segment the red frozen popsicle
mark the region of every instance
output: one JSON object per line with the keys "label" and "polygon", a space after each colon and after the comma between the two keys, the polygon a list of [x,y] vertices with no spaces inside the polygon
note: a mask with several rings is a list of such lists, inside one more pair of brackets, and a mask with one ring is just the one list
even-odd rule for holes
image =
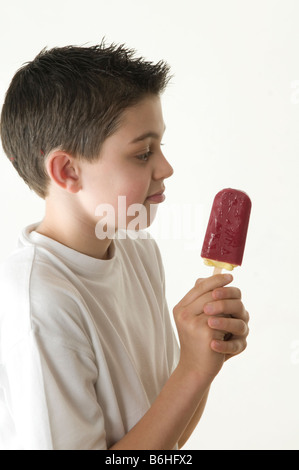
{"label": "red frozen popsicle", "polygon": [[214,272],[221,272],[222,269],[233,270],[235,266],[240,266],[242,262],[246,239],[251,209],[251,200],[245,192],[229,188],[227,188],[216,194],[213,204],[210,216],[202,249],[201,255],[205,263],[216,268]]}

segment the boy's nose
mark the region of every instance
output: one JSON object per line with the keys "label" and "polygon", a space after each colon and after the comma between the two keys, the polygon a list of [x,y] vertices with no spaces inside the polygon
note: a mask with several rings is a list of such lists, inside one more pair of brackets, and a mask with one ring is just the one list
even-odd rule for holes
{"label": "boy's nose", "polygon": [[169,178],[174,172],[173,168],[172,167],[169,163],[165,156],[161,153],[158,164],[156,166],[153,172],[153,179],[157,180]]}

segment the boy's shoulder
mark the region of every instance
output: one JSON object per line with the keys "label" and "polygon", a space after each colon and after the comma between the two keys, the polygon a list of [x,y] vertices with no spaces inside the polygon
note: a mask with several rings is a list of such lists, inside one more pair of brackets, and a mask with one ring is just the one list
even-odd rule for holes
{"label": "boy's shoulder", "polygon": [[[89,273],[92,278],[99,269],[105,274],[100,260],[90,258],[60,245],[48,240],[43,244],[31,242],[26,235],[26,231],[30,230],[30,226],[22,232],[19,241],[19,246],[10,255],[0,262],[0,277],[1,289],[5,296],[15,300],[16,296],[23,299],[31,293],[33,287],[36,296],[43,297],[45,301],[50,300],[53,293],[58,291],[66,293],[74,294],[75,286],[78,275]],[[114,241],[113,256],[117,258],[117,262],[122,264],[125,269],[129,263],[136,270],[141,269],[145,270],[150,278],[155,272],[155,277],[164,279],[164,270],[160,251],[157,243],[148,232],[139,233],[137,237],[122,231]],[[84,266],[86,259],[88,263]]]}
{"label": "boy's shoulder", "polygon": [[[84,320],[79,304],[78,290],[70,278],[67,269],[61,261],[43,247],[26,245],[19,247],[0,263],[1,306],[0,315],[0,358],[9,352],[12,347],[31,335],[48,336],[53,341],[63,341],[66,346],[73,347],[79,346],[84,349],[85,345],[82,341],[83,336],[81,332],[83,328]],[[70,330],[73,338],[68,339]],[[86,352],[90,350],[86,347]]]}
{"label": "boy's shoulder", "polygon": [[157,243],[148,232],[134,236],[127,233],[120,233],[114,241],[113,258],[110,263],[80,254],[51,240],[41,240],[41,244],[32,241],[24,236],[25,230],[19,240],[19,247],[0,263],[0,276],[1,290],[5,297],[15,302],[17,297],[23,301],[33,294],[35,298],[43,298],[44,303],[52,301],[54,294],[76,299],[78,278],[92,279],[95,283],[97,278],[102,281],[103,277],[107,278],[107,273],[113,281],[113,272],[117,273],[116,263],[123,271],[132,270],[146,273],[146,277],[152,282],[164,280],[164,270],[160,251]]}
{"label": "boy's shoulder", "polygon": [[[47,280],[47,285],[49,288],[55,279],[59,278],[59,272],[62,272],[57,267],[57,263],[53,262],[52,261],[54,257],[41,247],[39,247],[32,245],[20,246],[16,249],[0,263],[0,280],[3,290],[10,293],[10,295],[19,293],[20,298],[24,293],[25,291],[30,290],[30,287],[33,280]],[[41,281],[40,286],[42,289],[42,283]]]}
{"label": "boy's shoulder", "polygon": [[3,259],[0,263],[0,275],[1,289],[3,294],[7,294],[13,290],[17,290],[20,288],[20,284],[25,278],[29,279],[35,254],[35,250],[33,246],[29,247],[20,247],[16,249],[8,256]]}
{"label": "boy's shoulder", "polygon": [[[39,334],[43,331],[50,332],[52,336],[58,338],[63,334],[65,339],[69,336],[68,332],[72,331],[72,348],[79,344],[80,348],[85,347],[82,338],[82,333],[86,328],[86,317],[84,307],[86,303],[84,295],[88,295],[88,288],[101,291],[101,301],[105,303],[106,287],[110,293],[111,286],[118,285],[117,281],[120,277],[126,279],[126,288],[129,281],[135,282],[138,277],[141,286],[152,292],[151,286],[158,297],[163,295],[164,274],[158,245],[148,234],[145,239],[141,237],[134,239],[130,237],[115,239],[114,258],[107,265],[106,261],[94,259],[76,252],[70,254],[70,250],[61,246],[56,247],[59,251],[52,250],[51,242],[44,240],[50,246],[42,245],[20,239],[19,247],[0,264],[0,280],[2,301],[0,315],[0,337],[5,343],[9,343],[6,348],[2,347],[2,351],[19,341],[32,331]],[[13,331],[13,338],[4,340],[7,331]],[[61,257],[63,252],[67,258]]]}

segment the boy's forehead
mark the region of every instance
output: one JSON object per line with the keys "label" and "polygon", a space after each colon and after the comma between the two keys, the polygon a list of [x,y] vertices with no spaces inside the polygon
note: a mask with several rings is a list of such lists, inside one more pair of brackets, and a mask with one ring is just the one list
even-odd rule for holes
{"label": "boy's forehead", "polygon": [[[149,132],[144,133],[140,135],[133,139],[130,143],[134,144],[149,138],[159,139],[160,137],[160,135],[158,133],[149,131]],[[164,122],[164,128],[163,133],[165,132],[166,126]]]}
{"label": "boy's forehead", "polygon": [[159,97],[155,97],[151,98],[147,98],[124,111],[120,123],[119,127],[116,133],[125,137],[129,144],[134,144],[149,138],[159,139],[164,133],[166,128],[163,117],[161,103]]}

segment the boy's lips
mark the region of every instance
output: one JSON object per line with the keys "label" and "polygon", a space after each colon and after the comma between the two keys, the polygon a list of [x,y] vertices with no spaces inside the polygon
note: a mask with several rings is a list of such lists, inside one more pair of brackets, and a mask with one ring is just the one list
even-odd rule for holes
{"label": "boy's lips", "polygon": [[164,201],[165,199],[165,195],[164,193],[165,189],[163,189],[159,191],[149,196],[148,196],[146,200],[157,203],[160,203]]}

